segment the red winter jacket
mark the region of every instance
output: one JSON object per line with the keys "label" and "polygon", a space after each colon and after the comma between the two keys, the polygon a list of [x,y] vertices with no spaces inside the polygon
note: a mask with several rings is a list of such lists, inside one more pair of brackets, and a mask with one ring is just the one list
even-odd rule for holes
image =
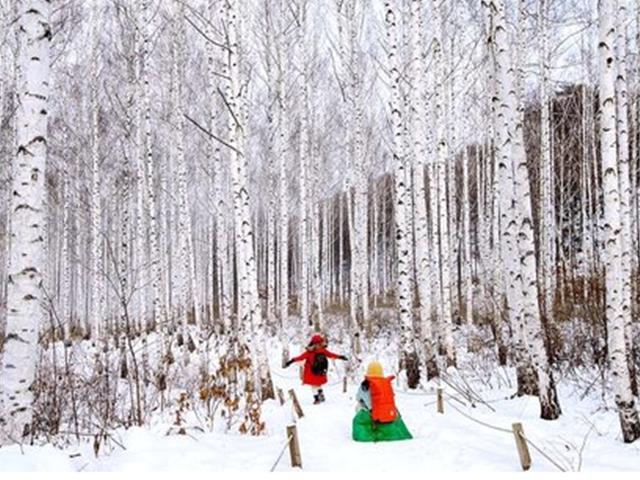
{"label": "red winter jacket", "polygon": [[298,356],[293,358],[292,361],[296,362],[304,360],[305,361],[303,377],[303,384],[315,386],[320,386],[327,383],[327,375],[317,375],[312,372],[311,368],[316,354],[323,353],[327,358],[334,359],[341,358],[341,355],[336,354],[329,351],[325,348],[319,348],[312,350],[308,350]]}

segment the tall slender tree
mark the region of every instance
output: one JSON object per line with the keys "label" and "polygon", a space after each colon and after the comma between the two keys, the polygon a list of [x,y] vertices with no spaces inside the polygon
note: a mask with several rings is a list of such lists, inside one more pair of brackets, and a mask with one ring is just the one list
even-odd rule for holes
{"label": "tall slender tree", "polygon": [[625,334],[625,307],[623,269],[622,265],[624,250],[621,235],[622,224],[621,215],[619,159],[617,149],[615,81],[618,70],[615,48],[616,38],[616,19],[615,2],[611,0],[600,0],[599,9],[599,39],[598,44],[600,77],[599,81],[600,137],[600,146],[602,158],[603,194],[604,217],[603,222],[604,245],[606,250],[605,259],[605,279],[607,334],[609,359],[613,382],[613,388],[624,441],[632,442],[640,437],[640,421],[632,392],[627,361]]}
{"label": "tall slender tree", "polygon": [[8,270],[8,287],[6,337],[0,367],[0,445],[18,442],[32,430],[33,408],[33,382],[35,378],[39,329],[45,320],[45,296],[42,288],[47,260],[46,256],[47,220],[45,179],[47,162],[47,133],[48,117],[51,27],[49,21],[51,3],[41,0],[28,0],[19,5],[17,24],[18,66],[17,152],[13,159],[13,177],[10,210],[11,222]]}

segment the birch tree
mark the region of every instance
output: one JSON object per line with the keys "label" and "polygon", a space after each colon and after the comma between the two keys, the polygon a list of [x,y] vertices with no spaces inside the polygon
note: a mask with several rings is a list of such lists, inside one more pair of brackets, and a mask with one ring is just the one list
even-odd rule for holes
{"label": "birch tree", "polygon": [[92,11],[92,47],[91,94],[91,201],[90,210],[91,215],[90,232],[90,244],[92,248],[90,272],[90,282],[89,291],[96,292],[96,296],[91,296],[90,309],[93,320],[91,327],[92,338],[96,340],[101,336],[102,320],[105,300],[103,250],[102,221],[100,171],[100,147],[99,114],[100,103],[99,92],[99,74],[101,65],[100,56],[100,42],[98,26],[101,17],[99,9],[95,7]]}
{"label": "birch tree", "polygon": [[178,186],[178,244],[181,258],[180,303],[185,310],[182,315],[183,329],[187,324],[189,316],[193,315],[195,325],[200,325],[199,305],[197,295],[195,273],[195,256],[193,242],[192,226],[187,193],[187,169],[184,140],[184,108],[183,104],[184,62],[184,47],[186,40],[184,20],[184,6],[178,6],[175,21],[176,31],[173,38],[173,70],[172,74],[173,82],[172,88],[173,94],[174,116],[173,120],[176,126],[175,158],[177,166]]}
{"label": "birch tree", "polygon": [[616,14],[614,0],[600,0],[599,9],[599,40],[598,44],[600,75],[599,79],[600,145],[602,158],[603,196],[604,211],[603,228],[605,251],[605,279],[607,335],[608,351],[614,391],[624,441],[628,443],[640,438],[640,421],[631,389],[627,360],[625,336],[625,308],[623,266],[624,245],[621,236],[622,225],[620,191],[620,173],[617,146],[615,83],[618,67],[615,50],[616,36]]}
{"label": "birch tree", "polygon": [[410,192],[407,187],[406,181],[407,177],[406,172],[407,167],[403,129],[403,122],[402,101],[400,89],[400,69],[399,58],[400,36],[399,13],[396,1],[386,0],[384,5],[389,67],[391,79],[391,89],[392,93],[390,107],[392,134],[393,139],[392,148],[394,171],[394,192],[395,234],[397,250],[397,278],[396,282],[397,294],[398,321],[401,333],[400,346],[400,364],[406,375],[406,380],[409,387],[414,388],[418,387],[420,377],[415,346],[413,339],[413,298],[411,290],[409,255],[409,233],[407,229],[408,201]]}
{"label": "birch tree", "polygon": [[239,39],[242,4],[241,0],[232,0],[226,4],[227,50],[227,63],[229,75],[226,91],[226,102],[228,109],[228,119],[229,145],[231,149],[231,179],[234,209],[236,264],[238,275],[238,307],[239,327],[242,334],[241,339],[248,343],[256,361],[256,380],[262,399],[275,398],[269,372],[263,335],[253,344],[252,331],[263,333],[263,324],[259,305],[256,263],[248,181],[247,159],[245,146],[244,101],[240,66],[242,50]]}
{"label": "birch tree", "polygon": [[540,242],[541,246],[540,265],[541,286],[544,302],[544,312],[547,318],[550,314],[553,300],[554,254],[555,241],[554,236],[555,226],[554,205],[552,201],[553,193],[553,185],[552,181],[554,169],[552,162],[550,139],[549,76],[548,31],[548,6],[549,0],[540,0],[538,13],[540,25],[540,120],[540,148],[541,152],[540,169],[540,206],[539,213],[541,220],[541,237]]}
{"label": "birch tree", "polygon": [[431,323],[431,295],[429,277],[430,260],[429,233],[427,218],[424,167],[427,154],[426,149],[426,143],[431,140],[426,127],[427,116],[426,99],[426,79],[428,75],[422,37],[423,27],[423,0],[411,0],[410,32],[411,58],[410,82],[414,87],[411,91],[412,138],[413,212],[415,219],[416,240],[414,245],[421,331],[425,357],[426,372],[427,380],[438,375]]}
{"label": "birch tree", "polygon": [[[496,131],[501,187],[500,213],[502,234],[504,244],[503,259],[507,265],[507,311],[518,341],[526,343],[526,350],[519,346],[518,354],[521,371],[527,372],[527,377],[518,380],[528,384],[535,381],[528,365],[529,359],[535,369],[542,419],[554,419],[561,415],[552,372],[549,365],[544,343],[539,306],[535,256],[526,152],[524,148],[523,125],[524,111],[518,95],[519,89],[516,68],[520,68],[516,54],[516,66],[511,64],[509,52],[510,43],[506,26],[504,0],[493,0],[487,4],[494,16],[495,58],[498,107],[497,111],[498,123]],[[528,385],[529,391],[536,390]]]}
{"label": "birch tree", "polygon": [[[284,34],[285,24],[283,17],[278,25],[281,40],[278,44],[278,76],[277,80],[278,102],[278,132],[275,150],[278,160],[278,187],[279,209],[278,250],[279,298],[279,311],[280,327],[284,328],[288,323],[289,297],[289,272],[288,268],[289,248],[289,228],[287,174],[286,170],[289,156],[288,140],[289,142],[288,105],[287,92],[285,86],[285,57],[283,51]],[[282,2],[280,12],[287,11]]]}
{"label": "birch tree", "polygon": [[20,442],[23,437],[31,432],[33,415],[33,391],[31,387],[35,377],[39,329],[44,323],[46,313],[42,285],[47,258],[45,250],[47,222],[45,179],[47,160],[47,108],[49,97],[49,54],[52,35],[49,22],[50,8],[49,2],[41,0],[28,0],[19,5],[17,24],[17,39],[19,48],[18,67],[17,151],[12,160],[13,170],[12,194],[10,208],[11,224],[8,269],[8,287],[6,337],[0,367],[0,445]]}
{"label": "birch tree", "polygon": [[433,60],[435,67],[435,75],[434,104],[435,112],[434,119],[436,132],[437,158],[434,170],[432,187],[437,193],[437,230],[438,234],[434,244],[440,246],[439,259],[439,279],[440,293],[438,299],[440,311],[439,318],[439,327],[448,366],[456,366],[456,357],[453,343],[452,328],[451,263],[449,228],[449,218],[447,206],[447,162],[449,155],[449,146],[446,131],[444,99],[445,95],[444,64],[443,54],[441,4],[440,0],[432,0],[433,54]]}
{"label": "birch tree", "polygon": [[635,396],[638,392],[635,364],[633,356],[632,296],[631,285],[631,276],[633,263],[632,258],[633,245],[632,238],[632,225],[631,206],[632,198],[630,178],[629,131],[629,108],[627,80],[627,30],[626,26],[628,13],[626,0],[617,0],[615,53],[617,62],[616,88],[616,116],[617,148],[619,175],[620,214],[621,226],[620,236],[621,248],[621,255],[622,305],[625,328],[625,338],[627,361],[630,372],[631,389]]}

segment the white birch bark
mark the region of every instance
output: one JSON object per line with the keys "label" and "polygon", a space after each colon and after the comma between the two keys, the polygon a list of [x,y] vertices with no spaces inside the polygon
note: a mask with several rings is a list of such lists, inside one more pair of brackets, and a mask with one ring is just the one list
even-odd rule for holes
{"label": "white birch bark", "polygon": [[13,177],[10,209],[11,233],[8,266],[8,287],[6,336],[0,366],[0,445],[19,442],[31,430],[33,394],[31,386],[35,378],[39,329],[45,320],[44,298],[41,286],[46,266],[46,224],[47,220],[45,178],[47,158],[47,135],[49,88],[49,57],[51,34],[49,22],[50,3],[42,0],[30,0],[20,3],[17,22],[19,53],[17,128],[17,153],[13,160]]}
{"label": "white birch bark", "polygon": [[[493,79],[492,111],[493,115],[495,140],[494,192],[496,196],[494,224],[494,240],[498,247],[493,261],[500,265],[499,288],[500,295],[504,294],[506,301],[504,305],[506,317],[512,326],[513,336],[512,346],[516,362],[518,385],[518,394],[535,394],[535,381],[527,357],[521,318],[515,314],[521,310],[521,291],[517,286],[516,278],[518,269],[516,255],[516,232],[517,224],[515,208],[513,168],[511,156],[511,140],[509,136],[512,115],[504,91],[508,92],[509,77],[506,72],[510,68],[510,58],[507,50],[508,34],[505,29],[504,4],[490,0],[487,4],[491,24],[490,37],[492,39],[494,72]],[[515,88],[512,82],[511,87]]]}
{"label": "white birch bark", "polygon": [[[10,197],[11,161],[0,162],[0,184],[3,188],[4,196],[0,203],[0,313],[0,336],[4,336],[4,330],[6,318],[6,308],[8,279],[5,273],[7,269],[10,228],[10,217],[9,213]],[[5,29],[0,35],[0,82],[0,114],[4,118],[7,106],[11,104],[9,100],[12,96],[13,63],[10,59],[8,45],[10,29]],[[13,122],[12,121],[7,129],[8,135],[0,137],[0,147],[3,151],[13,144],[14,138]],[[12,11],[4,2],[0,6],[0,21],[2,25],[7,25]]]}
{"label": "white birch bark", "polygon": [[276,67],[273,59],[277,57],[278,48],[276,44],[273,15],[270,3],[266,0],[265,5],[266,43],[266,71],[268,94],[268,105],[267,109],[269,134],[268,155],[269,207],[266,213],[266,253],[267,257],[266,264],[266,308],[269,324],[275,327],[277,317],[277,270],[276,265],[277,255],[276,214],[277,210],[276,205],[277,195],[275,186],[277,186],[276,157],[278,152],[276,148],[278,131],[276,117],[278,110],[276,104],[278,100],[278,84]]}
{"label": "white birch bark", "polygon": [[155,163],[153,153],[153,135],[151,121],[152,112],[151,107],[150,63],[151,53],[151,7],[150,0],[139,0],[142,23],[141,31],[142,39],[140,89],[142,104],[142,117],[143,153],[146,175],[146,207],[149,217],[149,224],[148,236],[151,259],[150,264],[151,269],[152,303],[153,307],[152,316],[154,325],[166,325],[167,320],[166,311],[166,306],[161,297],[161,285],[163,277],[156,201],[155,176]]}
{"label": "white birch bark", "polygon": [[431,295],[429,277],[430,259],[429,236],[427,217],[424,172],[424,166],[427,155],[426,150],[426,143],[433,141],[426,128],[427,113],[426,102],[426,79],[429,73],[426,67],[425,54],[422,38],[424,28],[422,18],[422,12],[423,0],[411,0],[410,33],[411,59],[410,82],[413,87],[410,92],[412,109],[411,145],[413,156],[412,172],[413,176],[413,212],[415,227],[415,242],[413,246],[415,253],[416,272],[422,342],[424,349],[427,380],[438,375],[431,322]]}
{"label": "white birch bark", "polygon": [[[442,333],[440,326],[443,306],[442,301],[441,276],[441,255],[439,237],[438,188],[436,169],[437,161],[436,152],[430,150],[429,160],[427,165],[429,188],[429,206],[430,242],[429,247],[431,251],[431,263],[429,273],[429,282],[431,287],[432,297],[432,304],[435,305],[435,312],[437,332],[437,340],[441,343]],[[432,125],[436,125],[435,120],[435,108],[431,108],[433,112],[432,116],[433,120]],[[437,94],[434,97],[434,103],[438,101]],[[435,148],[439,148],[437,144]]]}
{"label": "white birch bark", "polygon": [[440,335],[442,339],[448,366],[456,366],[456,356],[453,343],[453,327],[451,306],[452,302],[451,285],[451,260],[449,230],[449,218],[447,204],[447,160],[449,156],[449,148],[445,128],[446,124],[444,114],[444,92],[445,94],[442,37],[441,1],[437,0],[432,0],[433,44],[433,60],[435,68],[435,82],[434,97],[437,155],[437,159],[435,167],[435,182],[437,186],[438,220],[438,242],[440,246],[440,300],[441,315],[439,324],[441,329]]}
{"label": "white birch bark", "polygon": [[[504,0],[495,0],[489,3],[489,8],[494,15],[495,57],[497,92],[497,113],[496,144],[499,160],[498,166],[501,186],[500,213],[503,246],[502,259],[507,265],[506,279],[508,316],[515,331],[519,393],[534,393],[535,377],[529,366],[530,357],[537,375],[538,392],[541,408],[541,418],[556,419],[560,413],[552,374],[549,366],[543,341],[538,296],[529,186],[523,135],[524,110],[518,96],[519,88],[519,77],[514,70],[521,67],[517,54],[515,67],[511,63],[509,47],[510,41],[506,27]],[[526,342],[524,348],[519,342]]]}
{"label": "white birch bark", "polygon": [[[141,287],[138,293],[136,304],[133,309],[135,319],[140,325],[140,329],[146,329],[148,325],[147,309],[148,305],[148,287],[150,277],[148,261],[148,246],[147,237],[148,219],[145,215],[145,202],[147,191],[147,182],[145,170],[144,152],[143,107],[142,78],[142,68],[143,60],[141,52],[142,35],[138,29],[133,34],[133,43],[134,53],[132,77],[136,88],[132,95],[133,113],[131,128],[134,132],[134,142],[131,148],[133,153],[135,173],[135,201],[135,233],[132,239],[131,252],[134,259],[134,263],[140,270],[140,281]],[[140,14],[141,2],[132,5],[133,15],[137,18]]]}
{"label": "white birch bark", "polygon": [[[262,399],[274,398],[274,393],[270,378],[263,333],[263,324],[259,305],[257,269],[254,246],[254,238],[250,206],[249,185],[245,139],[246,119],[244,90],[241,81],[241,55],[243,51],[240,42],[241,34],[241,15],[246,13],[242,0],[231,0],[226,4],[226,21],[228,41],[227,61],[229,76],[226,92],[226,100],[228,108],[229,144],[232,148],[230,173],[234,206],[236,263],[238,275],[238,308],[239,326],[243,340],[248,344],[257,365],[255,372],[255,382]],[[253,343],[257,333],[258,340]]]}
{"label": "white birch bark", "polygon": [[[517,242],[519,272],[518,275],[522,301],[520,305],[521,311],[516,313],[524,324],[524,331],[528,351],[537,374],[541,414],[541,418],[550,420],[558,418],[561,413],[556,391],[555,384],[544,341],[538,291],[537,271],[529,177],[524,138],[524,103],[521,98],[520,85],[523,80],[523,50],[521,46],[517,58],[518,73],[516,77],[517,87],[515,91],[511,88],[500,93],[507,101],[512,117],[511,123],[513,131],[509,133],[512,140],[512,158],[514,173],[514,195],[516,200]],[[522,26],[518,31],[518,46],[523,42]],[[523,21],[523,12],[519,14],[521,26]],[[503,87],[509,87],[508,78]],[[520,7],[525,7],[523,1]],[[507,78],[510,70],[507,70]]]}
{"label": "white birch bark", "polygon": [[90,254],[89,307],[91,322],[91,337],[97,341],[102,335],[102,318],[104,313],[105,297],[102,224],[102,218],[100,164],[100,142],[99,119],[100,104],[99,91],[99,74],[101,65],[100,50],[99,24],[101,17],[99,8],[94,6],[91,19],[92,23],[92,50],[91,85],[91,185],[90,208],[91,219],[90,224],[90,242],[91,250]]}
{"label": "white birch bark", "polygon": [[183,314],[183,328],[186,327],[188,319],[192,312],[195,325],[200,327],[200,316],[195,274],[195,258],[192,227],[187,190],[187,171],[184,140],[184,101],[182,87],[185,80],[184,75],[185,62],[184,53],[186,38],[184,20],[184,6],[178,6],[175,20],[176,30],[173,36],[173,94],[176,156],[178,183],[178,243],[181,257],[180,302],[182,308],[187,310]]}
{"label": "white birch bark", "polygon": [[627,30],[626,26],[628,13],[626,0],[617,0],[617,12],[615,53],[617,61],[616,92],[617,146],[619,177],[620,216],[621,224],[620,238],[621,246],[622,305],[625,327],[625,338],[627,362],[630,371],[631,389],[637,395],[636,371],[633,356],[632,294],[631,285],[631,279],[633,262],[632,257],[633,244],[632,239],[632,228],[631,205],[632,196],[630,180],[629,129],[629,109],[627,79]]}
{"label": "white birch bark", "polygon": [[367,227],[368,223],[368,185],[366,160],[364,156],[364,114],[362,102],[362,73],[360,65],[357,24],[360,13],[357,9],[357,2],[352,2],[349,12],[349,22],[348,26],[351,73],[350,84],[351,97],[350,101],[353,112],[353,157],[351,161],[354,171],[353,231],[352,248],[352,265],[354,282],[352,294],[355,294],[355,306],[356,334],[363,325],[369,327],[368,269]]}
{"label": "white birch bark", "polygon": [[540,128],[540,149],[541,153],[540,168],[540,201],[539,215],[541,227],[541,236],[540,243],[542,247],[540,257],[541,263],[540,270],[545,316],[550,317],[553,299],[553,285],[552,280],[555,275],[555,268],[553,254],[555,221],[552,184],[553,170],[550,140],[549,75],[548,30],[548,11],[547,0],[540,0],[538,13],[540,23],[540,107],[541,111]]}
{"label": "white birch bark", "polygon": [[307,19],[306,4],[300,2],[297,13],[299,22],[298,44],[295,52],[297,56],[297,67],[301,71],[300,86],[301,91],[299,148],[298,153],[300,172],[299,186],[300,190],[300,203],[299,207],[300,227],[299,249],[300,253],[300,283],[298,291],[298,298],[300,306],[300,312],[302,323],[310,326],[312,322],[309,313],[309,263],[310,243],[308,200],[308,166],[310,149],[309,144],[310,140],[309,125],[309,78],[307,66],[307,57],[308,53],[307,44]]}
{"label": "white birch bark", "polygon": [[288,205],[287,167],[289,155],[289,150],[288,146],[289,136],[287,92],[285,88],[285,71],[283,45],[278,43],[278,77],[277,81],[278,99],[278,134],[276,138],[276,153],[279,160],[278,165],[278,171],[279,227],[278,232],[279,290],[279,313],[280,327],[282,328],[288,325],[289,281],[288,258],[289,247],[288,236],[288,226],[289,222]]}
{"label": "white birch bark", "polygon": [[462,204],[463,208],[462,213],[463,217],[462,226],[463,264],[461,265],[464,303],[464,322],[467,327],[471,327],[473,322],[473,304],[472,271],[473,261],[471,253],[471,235],[470,204],[469,155],[469,151],[467,147],[463,145],[462,170]]}
{"label": "white birch bark", "polygon": [[60,284],[60,308],[57,327],[60,329],[60,333],[65,341],[69,339],[70,319],[71,307],[70,309],[71,283],[71,276],[70,239],[71,222],[70,219],[70,173],[66,167],[62,172],[63,177],[62,182],[62,222],[60,227],[62,232],[60,259],[60,274],[61,279]]}
{"label": "white birch bark", "polygon": [[601,0],[599,8],[599,40],[598,44],[600,76],[599,80],[600,92],[599,96],[600,118],[600,142],[602,161],[604,221],[603,226],[605,253],[605,281],[608,352],[614,392],[624,441],[630,443],[640,437],[640,421],[631,390],[626,351],[622,268],[623,254],[623,246],[620,232],[622,228],[619,171],[617,152],[615,81],[618,70],[615,54],[616,34],[614,0]]}
{"label": "white birch bark", "polygon": [[393,140],[392,146],[394,177],[395,234],[397,249],[397,278],[396,282],[397,294],[398,322],[400,329],[400,357],[402,369],[405,373],[409,388],[416,388],[419,382],[416,348],[413,339],[413,310],[410,274],[409,253],[410,246],[408,241],[410,233],[407,229],[408,204],[410,200],[406,182],[406,173],[407,167],[403,126],[402,99],[400,89],[400,62],[399,53],[400,39],[399,10],[395,1],[386,0],[384,4],[388,54],[388,62],[391,78],[391,120]]}
{"label": "white birch bark", "polygon": [[[218,142],[211,147],[212,161],[214,168],[215,240],[216,249],[215,256],[218,310],[218,316],[222,329],[226,332],[230,330],[232,311],[232,300],[229,294],[230,288],[233,281],[233,274],[230,264],[227,247],[228,237],[227,210],[228,210],[226,197],[227,191],[227,182],[226,165]],[[208,68],[207,89],[209,100],[209,126],[212,131],[217,131],[218,125],[216,113],[221,102],[217,102],[218,95],[216,86],[218,61],[217,47],[210,42],[207,47]],[[209,5],[209,21],[212,25],[217,17],[224,18],[224,3],[210,0]],[[222,66],[223,74],[228,75],[228,69],[224,61]],[[215,36],[211,25],[208,31],[211,38]]]}

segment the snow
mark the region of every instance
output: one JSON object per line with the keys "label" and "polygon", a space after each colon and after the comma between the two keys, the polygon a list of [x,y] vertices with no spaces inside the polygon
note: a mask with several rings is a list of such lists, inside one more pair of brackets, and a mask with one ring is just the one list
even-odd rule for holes
{"label": "snow", "polygon": [[66,472],[75,470],[74,466],[67,453],[50,445],[38,446],[25,446],[13,445],[0,449],[0,472],[24,471],[37,472]]}
{"label": "snow", "polygon": [[[480,472],[521,472],[513,435],[510,431],[512,422],[521,422],[526,436],[559,466],[568,471],[640,471],[640,443],[626,444],[622,442],[617,415],[611,404],[606,405],[594,389],[585,399],[580,399],[581,390],[569,382],[561,384],[558,389],[563,410],[561,418],[552,422],[539,419],[539,406],[536,397],[508,398],[514,389],[506,383],[512,373],[507,369],[490,378],[481,390],[476,383],[473,388],[487,403],[476,402],[474,407],[453,388],[445,384],[445,413],[436,413],[435,384],[429,383],[423,390],[407,392],[396,385],[396,402],[414,440],[374,444],[351,441],[351,421],[355,412],[355,394],[360,380],[350,381],[346,394],[342,392],[342,377],[345,363],[337,361],[331,365],[325,403],[313,406],[310,388],[301,385],[296,367],[282,369],[277,363],[280,356],[276,345],[271,352],[274,383],[285,392],[294,388],[305,415],[296,421],[304,471],[319,472],[329,471]],[[282,456],[275,470],[282,472],[292,471],[288,452],[285,448],[285,428],[293,419],[291,402],[267,401],[261,412],[268,428],[266,436],[254,437],[216,431],[207,432],[200,428],[194,416],[187,416],[186,435],[166,434],[171,430],[171,418],[155,418],[149,427],[115,431],[111,434],[125,449],[112,442],[111,450],[102,450],[96,459],[90,441],[57,449],[51,445],[23,447],[23,454],[19,446],[0,448],[0,471],[103,471],[118,472],[233,471],[269,472],[281,452]],[[533,472],[552,472],[560,469],[530,446]],[[391,349],[380,348],[377,357],[390,366]],[[475,422],[459,413],[455,408],[476,420],[508,431],[495,430]],[[457,371],[449,369],[446,379],[455,386]],[[495,383],[500,374],[506,380],[499,386]],[[361,370],[373,356],[365,356]],[[298,350],[292,345],[292,354]]]}

